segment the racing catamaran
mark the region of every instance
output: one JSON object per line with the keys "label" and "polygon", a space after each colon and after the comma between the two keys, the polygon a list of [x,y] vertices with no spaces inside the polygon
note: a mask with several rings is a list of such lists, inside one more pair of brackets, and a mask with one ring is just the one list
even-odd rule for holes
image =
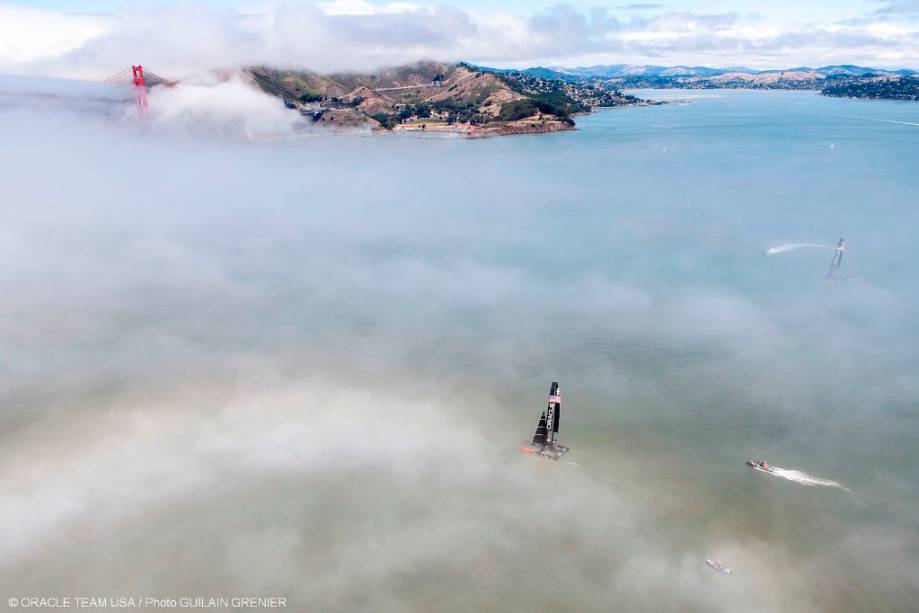
{"label": "racing catamaran", "polygon": [[845,243],[844,238],[840,238],[839,240],[831,262],[825,275],[825,279],[828,281],[835,279],[837,270],[839,269],[845,249]]}
{"label": "racing catamaran", "polygon": [[521,448],[523,452],[557,460],[570,449],[558,443],[558,438],[560,419],[561,399],[560,390],[558,382],[552,382],[549,393],[547,410],[542,413],[532,440],[529,445]]}

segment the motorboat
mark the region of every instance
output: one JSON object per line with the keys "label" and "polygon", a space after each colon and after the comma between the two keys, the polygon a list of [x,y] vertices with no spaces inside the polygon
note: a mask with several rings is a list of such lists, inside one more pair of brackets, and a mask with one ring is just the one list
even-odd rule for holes
{"label": "motorboat", "polygon": [[755,469],[765,472],[773,473],[775,470],[775,468],[771,466],[766,462],[762,460],[756,459],[751,459],[746,461],[747,465]]}

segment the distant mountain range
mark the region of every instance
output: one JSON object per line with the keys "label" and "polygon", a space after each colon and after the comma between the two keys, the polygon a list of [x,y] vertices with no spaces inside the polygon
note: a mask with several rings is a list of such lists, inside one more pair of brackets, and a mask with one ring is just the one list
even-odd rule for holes
{"label": "distant mountain range", "polygon": [[817,73],[826,77],[834,76],[897,75],[905,76],[917,74],[917,71],[909,69],[890,70],[852,65],[833,65],[814,68],[801,66],[782,70],[757,70],[745,67],[714,68],[702,66],[673,66],[614,64],[572,68],[560,67],[534,67],[521,70],[497,70],[497,72],[520,72],[539,78],[565,80],[581,80],[585,78],[594,78],[607,79],[616,78],[625,79],[639,77],[712,77],[727,74],[740,74],[755,75],[789,73]]}
{"label": "distant mountain range", "polygon": [[906,100],[918,100],[916,86],[919,81],[919,72],[909,69],[890,70],[852,65],[832,65],[815,68],[802,66],[781,70],[757,70],[743,67],[714,68],[702,66],[670,66],[615,64],[572,68],[552,67],[534,67],[520,70],[508,69],[481,69],[510,77],[532,79],[543,84],[564,83],[568,87],[588,88],[612,90],[653,88],[710,89],[777,89],[818,90],[825,95]]}

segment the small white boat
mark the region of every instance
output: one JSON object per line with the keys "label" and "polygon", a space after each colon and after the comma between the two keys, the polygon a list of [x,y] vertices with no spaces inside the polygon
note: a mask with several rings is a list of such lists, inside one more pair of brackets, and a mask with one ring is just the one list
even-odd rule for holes
{"label": "small white boat", "polygon": [[766,462],[762,460],[754,459],[745,461],[747,465],[757,470],[765,472],[771,473],[775,472],[775,468],[771,466]]}
{"label": "small white boat", "polygon": [[728,575],[732,575],[732,570],[721,563],[715,560],[710,559],[706,559],[705,561],[707,565],[723,574]]}

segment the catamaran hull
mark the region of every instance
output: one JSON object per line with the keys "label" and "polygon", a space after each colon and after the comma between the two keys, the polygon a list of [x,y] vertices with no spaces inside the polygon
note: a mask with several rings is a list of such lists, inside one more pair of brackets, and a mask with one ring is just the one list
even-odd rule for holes
{"label": "catamaran hull", "polygon": [[520,450],[525,453],[539,456],[558,461],[560,457],[569,451],[569,448],[562,445],[557,444],[553,447],[549,447],[533,446],[533,445],[521,447]]}

